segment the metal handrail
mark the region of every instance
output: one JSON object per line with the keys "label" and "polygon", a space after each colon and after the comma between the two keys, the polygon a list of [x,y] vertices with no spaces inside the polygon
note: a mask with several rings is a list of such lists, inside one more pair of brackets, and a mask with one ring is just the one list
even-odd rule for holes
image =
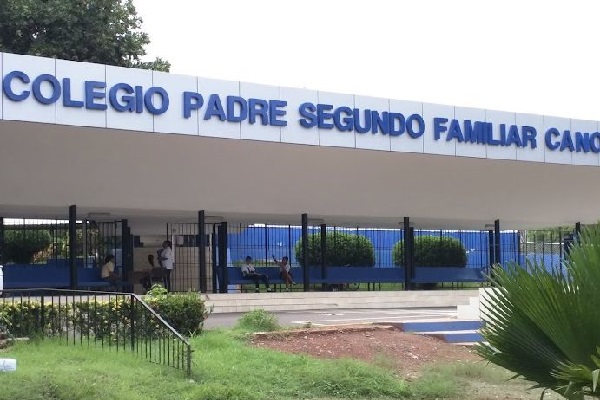
{"label": "metal handrail", "polygon": [[3,304],[28,304],[29,315],[20,307],[7,308],[12,313],[22,313],[18,315],[9,315],[9,326],[12,320],[12,333],[21,336],[39,335],[66,338],[65,343],[96,344],[103,349],[130,350],[137,355],[143,354],[148,361],[184,370],[187,376],[191,376],[191,364],[192,348],[188,340],[174,328],[140,296],[128,293],[42,288],[34,289],[6,289],[0,299],[0,312]]}

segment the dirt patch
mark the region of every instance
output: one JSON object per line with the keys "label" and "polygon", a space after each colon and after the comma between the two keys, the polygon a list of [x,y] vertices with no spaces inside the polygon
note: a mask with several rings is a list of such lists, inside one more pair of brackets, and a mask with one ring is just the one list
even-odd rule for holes
{"label": "dirt patch", "polygon": [[[511,373],[488,364],[469,347],[450,344],[438,339],[416,334],[405,333],[392,326],[363,325],[288,330],[281,332],[255,334],[251,341],[254,346],[296,354],[303,354],[325,359],[348,358],[359,359],[395,371],[396,375],[406,380],[411,381],[426,373],[430,366],[477,364],[474,368],[467,368],[455,377],[462,388],[459,398],[463,400],[531,400],[540,398],[541,390],[529,391],[532,384],[523,380],[509,380]],[[559,396],[552,394],[548,399],[555,399]]]}
{"label": "dirt patch", "polygon": [[402,332],[396,328],[388,326],[368,325],[353,326],[301,329],[270,333],[260,333],[255,335],[252,340],[253,345],[295,354],[307,354],[315,357],[332,359],[337,358],[348,358],[359,359],[367,362],[384,364],[397,370],[400,375],[407,379],[415,378],[424,365],[436,362],[447,364],[456,362],[477,361],[481,360],[469,347],[451,345],[440,340],[420,335]]}

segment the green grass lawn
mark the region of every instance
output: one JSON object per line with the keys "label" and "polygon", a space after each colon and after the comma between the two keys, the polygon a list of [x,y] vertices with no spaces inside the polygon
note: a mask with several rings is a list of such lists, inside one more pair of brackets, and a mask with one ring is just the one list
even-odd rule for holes
{"label": "green grass lawn", "polygon": [[[440,398],[465,398],[462,380],[468,375],[477,372],[473,379],[490,380],[489,376],[480,375],[480,365],[466,374],[464,368],[438,368],[427,372],[418,380],[407,382],[397,378],[384,362],[374,365],[351,360],[320,360],[305,356],[286,354],[248,346],[241,331],[217,330],[205,332],[193,339],[194,357],[191,379],[185,378],[185,372],[149,363],[128,353],[102,350],[94,347],[67,345],[51,340],[20,343],[0,354],[0,358],[17,358],[17,372],[0,373],[0,400],[52,400],[56,399],[75,400],[125,399],[129,400],[170,399],[311,399],[382,399],[405,398],[427,399]],[[494,373],[492,381],[499,380]]]}

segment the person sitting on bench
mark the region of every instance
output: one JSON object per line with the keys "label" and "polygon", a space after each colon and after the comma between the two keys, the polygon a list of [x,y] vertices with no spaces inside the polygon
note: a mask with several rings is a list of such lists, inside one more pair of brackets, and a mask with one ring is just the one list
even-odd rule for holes
{"label": "person sitting on bench", "polygon": [[286,287],[285,291],[290,291],[292,287],[295,283],[291,272],[291,267],[288,262],[289,258],[285,255],[279,263],[273,254],[273,259],[276,265],[278,265],[280,269],[280,277],[285,283]]}
{"label": "person sitting on bench", "polygon": [[263,281],[265,285],[268,292],[272,291],[269,284],[269,279],[267,275],[263,274],[256,273],[254,266],[252,264],[252,258],[249,256],[247,256],[245,262],[241,267],[241,271],[244,279],[252,280],[255,284],[255,292],[259,292],[259,282]]}
{"label": "person sitting on bench", "polygon": [[115,291],[119,291],[122,290],[122,282],[119,274],[115,272],[115,263],[114,265],[115,255],[110,254],[105,257],[104,263],[101,269],[101,278],[111,284]]}

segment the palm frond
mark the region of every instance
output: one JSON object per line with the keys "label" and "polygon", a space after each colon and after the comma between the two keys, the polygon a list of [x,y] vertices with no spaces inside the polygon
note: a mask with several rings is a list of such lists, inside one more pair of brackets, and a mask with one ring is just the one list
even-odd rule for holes
{"label": "palm frond", "polygon": [[513,263],[503,268],[496,267],[492,278],[495,287],[489,289],[483,299],[490,305],[481,311],[485,324],[482,334],[489,346],[481,345],[476,348],[479,354],[494,363],[510,370],[543,387],[557,391],[567,398],[579,399],[583,394],[597,396],[597,376],[594,384],[594,371],[600,367],[594,360],[600,340],[600,314],[596,311],[600,303],[600,231],[596,228],[584,231],[571,250],[569,259],[564,262],[564,275],[549,273],[541,263],[529,263],[527,270]]}

